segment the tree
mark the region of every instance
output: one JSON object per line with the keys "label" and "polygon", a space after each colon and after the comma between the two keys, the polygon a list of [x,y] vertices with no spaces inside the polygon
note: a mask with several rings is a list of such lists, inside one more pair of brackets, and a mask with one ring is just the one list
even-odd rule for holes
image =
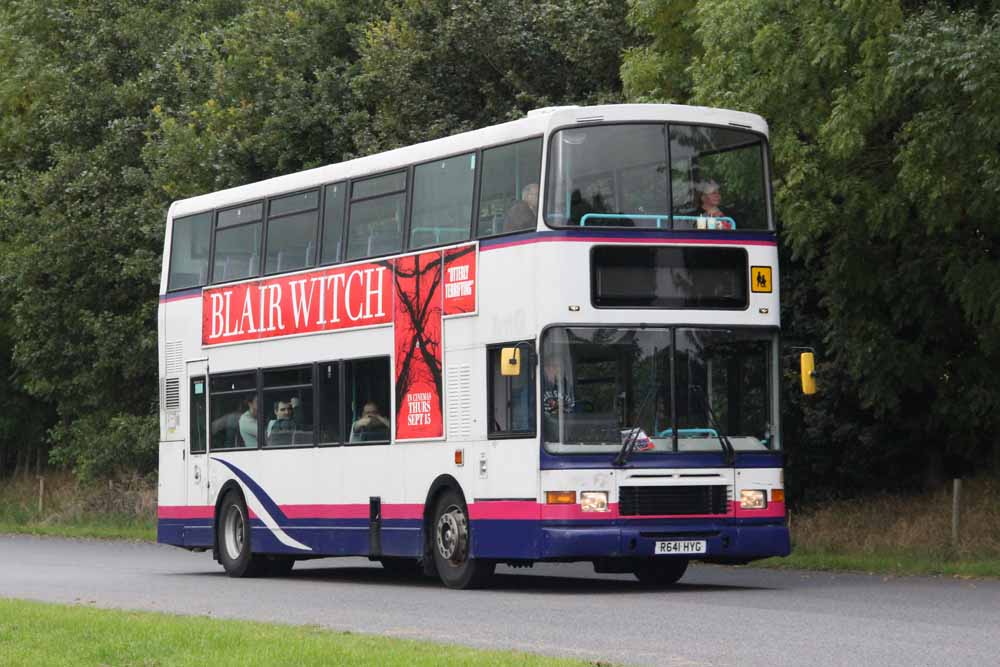
{"label": "tree", "polygon": [[1000,393],[990,370],[998,367],[998,291],[982,289],[994,282],[1000,267],[996,260],[998,185],[996,177],[996,15],[988,16],[978,2],[962,12],[937,6],[924,10],[897,2],[862,0],[841,3],[725,0],[698,4],[689,17],[703,51],[688,63],[694,102],[758,112],[771,122],[779,222],[794,257],[784,273],[785,321],[793,314],[791,333],[821,338],[825,361],[819,371],[834,377],[833,394],[808,408],[811,422],[826,425],[824,434],[804,428],[823,447],[849,453],[843,466],[827,456],[827,462],[842,472],[863,463],[873,466],[866,480],[851,479],[851,484],[902,485],[937,478],[948,455],[984,460],[999,424]]}
{"label": "tree", "polygon": [[340,159],[354,149],[349,127],[353,106],[346,80],[355,57],[350,37],[353,25],[379,4],[300,0],[275,7],[274,3],[231,0],[134,3],[117,0],[40,2],[19,0],[0,6],[0,287],[0,302],[12,320],[9,332],[17,381],[32,397],[52,407],[59,418],[49,434],[54,461],[73,467],[82,475],[105,474],[120,466],[152,470],[156,459],[156,304],[165,214],[170,200]]}
{"label": "tree", "polygon": [[372,152],[427,140],[520,117],[530,109],[562,104],[584,104],[620,100],[619,52],[633,40],[623,4],[612,0],[586,0],[574,3],[534,2],[527,0],[474,0],[467,2],[400,0],[390,5],[388,17],[368,24],[360,40],[360,71],[351,85],[371,114],[371,126],[361,131],[358,138],[361,151]]}
{"label": "tree", "polygon": [[638,34],[645,36],[648,42],[627,49],[623,55],[622,74],[625,95],[629,100],[677,103],[683,103],[690,98],[692,83],[688,70],[691,62],[703,52],[700,41],[695,37],[696,20],[693,10],[697,0],[673,0],[667,3],[656,0],[630,0],[628,19]]}
{"label": "tree", "polygon": [[151,3],[138,7],[116,0],[93,2],[7,2],[0,11],[0,71],[5,72],[0,97],[4,120],[0,137],[0,298],[12,322],[10,333],[18,379],[33,397],[54,407],[61,424],[52,439],[65,452],[96,446],[119,447],[124,459],[135,452],[149,470],[157,452],[155,429],[132,429],[128,441],[88,440],[77,435],[98,432],[114,416],[149,425],[148,416],[155,408],[155,277],[158,273],[161,211],[146,205],[144,172],[139,158],[148,112],[140,76],[171,36],[178,10],[173,3]]}

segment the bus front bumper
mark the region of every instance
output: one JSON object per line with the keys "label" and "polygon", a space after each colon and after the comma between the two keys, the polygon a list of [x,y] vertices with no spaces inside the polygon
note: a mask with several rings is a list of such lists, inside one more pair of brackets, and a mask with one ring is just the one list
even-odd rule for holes
{"label": "bus front bumper", "polygon": [[774,556],[787,556],[791,551],[788,527],[783,520],[758,523],[721,523],[717,522],[679,523],[643,522],[639,524],[586,526],[582,525],[542,525],[539,537],[540,560],[580,560],[592,558],[643,558],[655,556],[657,542],[704,542],[705,552],[686,556],[694,559],[736,563]]}

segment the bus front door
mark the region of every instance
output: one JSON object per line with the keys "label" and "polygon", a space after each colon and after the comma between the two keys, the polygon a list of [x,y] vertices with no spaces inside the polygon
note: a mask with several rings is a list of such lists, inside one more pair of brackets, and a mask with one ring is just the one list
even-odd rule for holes
{"label": "bus front door", "polygon": [[189,521],[185,522],[184,539],[186,546],[211,546],[212,531],[207,469],[208,417],[208,387],[207,362],[203,360],[187,363],[189,425],[186,479],[188,515]]}

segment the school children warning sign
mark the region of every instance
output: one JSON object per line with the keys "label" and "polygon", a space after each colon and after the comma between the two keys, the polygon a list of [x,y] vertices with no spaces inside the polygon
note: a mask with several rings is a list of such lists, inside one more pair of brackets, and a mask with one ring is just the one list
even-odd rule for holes
{"label": "school children warning sign", "polygon": [[476,313],[476,244],[393,259],[326,269],[204,289],[202,297],[202,345],[209,346],[373,326],[394,325],[394,357],[396,392],[396,439],[430,439],[443,437],[443,317]]}

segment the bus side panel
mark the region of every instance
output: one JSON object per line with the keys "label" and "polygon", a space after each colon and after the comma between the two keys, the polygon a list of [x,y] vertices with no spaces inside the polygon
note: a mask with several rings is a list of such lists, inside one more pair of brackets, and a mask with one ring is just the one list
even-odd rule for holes
{"label": "bus side panel", "polygon": [[164,544],[183,545],[184,509],[186,501],[185,475],[186,471],[185,452],[185,441],[160,442],[159,449],[158,482],[158,510],[157,541]]}

